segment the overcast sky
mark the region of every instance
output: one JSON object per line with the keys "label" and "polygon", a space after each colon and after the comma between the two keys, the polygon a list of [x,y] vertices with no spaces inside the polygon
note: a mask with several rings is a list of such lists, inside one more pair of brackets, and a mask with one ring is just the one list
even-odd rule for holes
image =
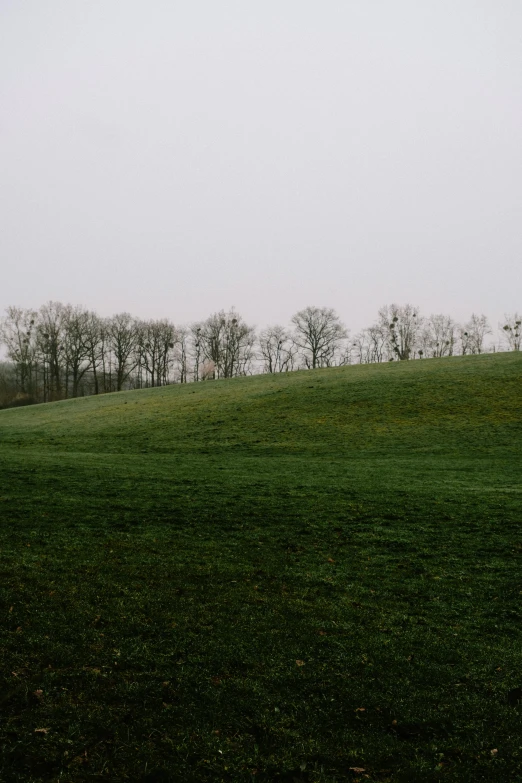
{"label": "overcast sky", "polygon": [[251,324],[286,323],[295,311],[309,304],[334,306],[353,330],[370,324],[382,304],[412,302],[426,314],[443,311],[463,320],[473,312],[485,312],[496,326],[503,313],[522,309],[522,2],[516,0],[72,0],[0,0],[0,312],[9,304],[36,308],[49,299],[86,305],[104,315],[126,310],[144,318],[165,317],[184,324],[234,305]]}

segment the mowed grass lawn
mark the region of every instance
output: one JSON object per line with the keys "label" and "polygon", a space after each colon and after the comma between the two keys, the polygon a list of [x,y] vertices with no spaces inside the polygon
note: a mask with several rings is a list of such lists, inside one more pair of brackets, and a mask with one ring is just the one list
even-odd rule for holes
{"label": "mowed grass lawn", "polygon": [[522,513],[522,355],[513,353],[293,373],[115,394],[0,412],[0,677],[0,781],[309,781],[522,781]]}

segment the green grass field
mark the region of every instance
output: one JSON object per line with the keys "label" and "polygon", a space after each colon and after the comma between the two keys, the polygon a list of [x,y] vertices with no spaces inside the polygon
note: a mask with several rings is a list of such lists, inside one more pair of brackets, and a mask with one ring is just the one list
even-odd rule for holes
{"label": "green grass field", "polygon": [[202,383],[94,397],[0,412],[0,610],[1,614],[0,781],[265,781],[522,781],[522,529],[522,355],[513,353],[353,367]]}

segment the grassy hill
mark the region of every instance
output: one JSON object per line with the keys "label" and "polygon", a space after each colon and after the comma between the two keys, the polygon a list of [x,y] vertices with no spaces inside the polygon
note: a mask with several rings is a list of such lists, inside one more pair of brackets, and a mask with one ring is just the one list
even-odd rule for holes
{"label": "grassy hill", "polygon": [[175,781],[514,780],[522,775],[520,602],[522,597],[521,532],[522,356],[515,353],[341,368],[143,390],[0,411],[0,575],[1,736],[0,781]]}

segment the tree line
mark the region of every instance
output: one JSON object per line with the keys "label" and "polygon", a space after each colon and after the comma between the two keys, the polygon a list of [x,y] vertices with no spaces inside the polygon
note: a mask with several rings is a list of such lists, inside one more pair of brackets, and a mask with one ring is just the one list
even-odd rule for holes
{"label": "tree line", "polygon": [[[310,306],[294,314],[288,326],[271,325],[258,332],[234,310],[217,312],[189,326],[177,326],[168,319],[143,320],[122,312],[106,319],[85,308],[50,301],[38,310],[9,307],[0,323],[0,341],[5,345],[8,361],[0,365],[0,406],[20,405],[109,392],[263,373],[276,373],[360,363],[374,363],[482,353],[486,348],[486,338],[494,333],[486,316],[473,314],[466,324],[458,324],[449,316],[439,314],[425,317],[412,305],[387,305],[380,309],[375,323],[352,336],[333,308]],[[516,313],[506,317],[500,326],[500,340],[492,349],[520,351],[522,339],[522,317]]]}

